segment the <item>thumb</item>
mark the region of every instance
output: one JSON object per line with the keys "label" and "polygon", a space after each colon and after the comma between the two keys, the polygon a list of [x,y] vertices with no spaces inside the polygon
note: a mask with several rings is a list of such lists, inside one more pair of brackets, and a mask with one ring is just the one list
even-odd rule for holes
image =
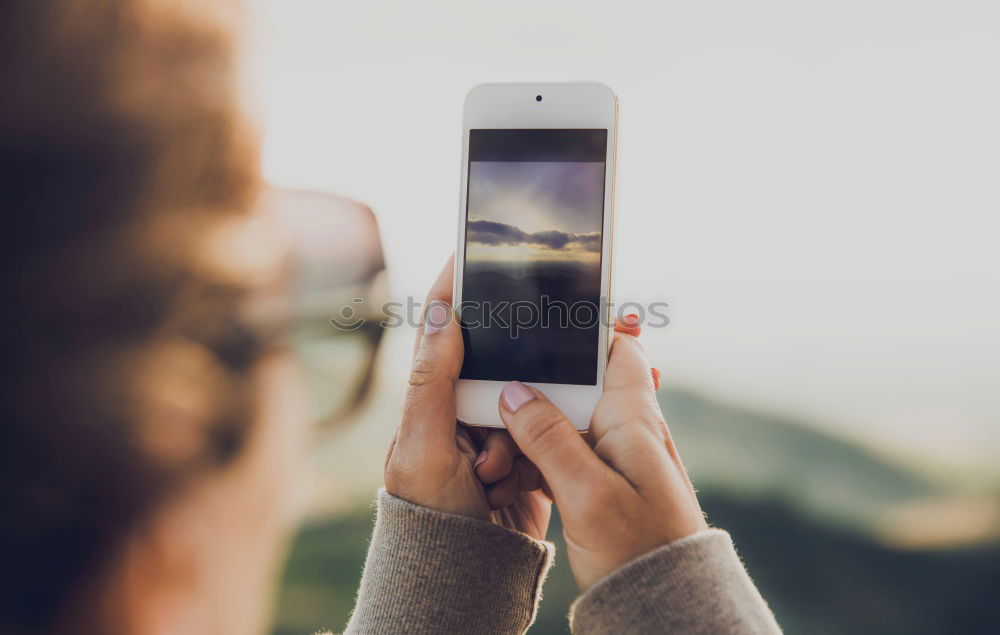
{"label": "thumb", "polygon": [[516,381],[507,384],[501,393],[499,411],[502,420],[523,454],[529,458],[541,472],[551,489],[556,502],[587,494],[609,468],[600,460],[561,411],[557,408],[538,390]]}
{"label": "thumb", "polygon": [[462,366],[464,351],[461,331],[448,304],[440,300],[434,300],[429,303],[422,329],[419,335],[404,403],[401,432],[412,439],[434,443],[453,443],[456,426],[456,402],[454,387]]}

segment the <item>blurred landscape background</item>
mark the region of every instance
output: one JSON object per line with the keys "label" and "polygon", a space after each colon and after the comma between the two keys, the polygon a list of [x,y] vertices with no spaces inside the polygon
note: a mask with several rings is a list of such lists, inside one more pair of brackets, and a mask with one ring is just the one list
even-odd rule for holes
{"label": "blurred landscape background", "polygon": [[[944,478],[897,462],[858,442],[823,430],[816,423],[729,404],[703,392],[666,387],[659,392],[660,403],[711,524],[730,530],[747,566],[787,633],[1000,633],[1000,487],[994,482]],[[275,635],[311,632],[320,627],[341,628],[350,614],[373,522],[372,494],[380,484],[384,452],[398,419],[413,331],[391,331],[382,356],[383,366],[377,391],[362,418],[317,448],[313,515],[293,545],[280,596]],[[558,545],[556,563],[544,587],[544,599],[532,633],[568,633],[566,615],[578,592],[569,569],[557,516],[547,537]]]}
{"label": "blurred landscape background", "polygon": [[[421,298],[454,247],[458,209],[462,100],[473,84],[489,81],[598,80],[614,88],[622,102],[616,241],[617,301],[668,301],[671,324],[642,334],[648,357],[664,373],[661,403],[711,522],[730,530],[748,567],[788,633],[1000,633],[1000,249],[1000,117],[1000,4],[979,0],[714,3],[556,1],[485,4],[454,1],[333,3],[316,0],[254,0],[252,67],[262,71],[257,102],[265,132],[265,172],[276,183],[337,192],[372,205],[381,224],[394,299]],[[402,328],[388,334],[370,407],[350,428],[317,447],[311,519],[296,543],[283,585],[275,634],[343,627],[359,577],[386,445],[397,420],[413,332]],[[565,615],[576,591],[562,554],[550,576],[535,633],[566,632]]]}

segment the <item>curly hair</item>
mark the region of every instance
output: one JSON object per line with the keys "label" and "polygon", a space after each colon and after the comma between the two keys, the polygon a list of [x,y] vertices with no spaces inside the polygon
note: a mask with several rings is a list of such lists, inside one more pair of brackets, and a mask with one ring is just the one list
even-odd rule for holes
{"label": "curly hair", "polygon": [[[224,19],[231,3],[132,0],[0,2],[0,275],[4,297],[0,313],[0,563],[0,633],[48,633],[74,608],[76,594],[153,507],[203,470],[218,468],[239,452],[250,419],[248,387],[254,347],[233,325],[250,283],[236,270],[206,255],[209,240],[220,229],[247,220],[255,199],[258,179],[257,138],[240,112],[233,40]],[[89,630],[77,621],[76,632]]]}

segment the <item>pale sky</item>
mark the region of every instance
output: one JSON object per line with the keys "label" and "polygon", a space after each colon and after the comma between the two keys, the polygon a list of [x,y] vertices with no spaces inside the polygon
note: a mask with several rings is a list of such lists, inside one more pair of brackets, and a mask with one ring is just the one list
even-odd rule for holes
{"label": "pale sky", "polygon": [[265,172],[277,182],[332,190],[368,203],[380,218],[395,295],[422,294],[456,244],[458,214],[462,102],[467,90],[483,81],[598,80],[610,85],[621,98],[616,276],[618,299],[670,302],[671,326],[645,336],[648,356],[670,382],[738,403],[789,412],[928,469],[995,470],[1000,435],[1000,116],[1000,2],[850,0],[833,3],[783,1],[661,2],[510,1],[501,3],[260,0],[254,57],[261,74],[260,113],[266,131]]}

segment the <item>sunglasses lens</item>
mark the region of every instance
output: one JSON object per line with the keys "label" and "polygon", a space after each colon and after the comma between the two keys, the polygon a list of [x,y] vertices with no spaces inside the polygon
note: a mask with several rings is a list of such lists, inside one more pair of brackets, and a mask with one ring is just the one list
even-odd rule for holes
{"label": "sunglasses lens", "polygon": [[319,422],[328,422],[340,415],[345,415],[350,410],[366,381],[371,358],[374,353],[372,342],[362,335],[354,333],[339,333],[333,336],[329,333],[322,333],[317,330],[302,330],[295,336],[294,349],[304,374],[309,397],[312,419]]}
{"label": "sunglasses lens", "polygon": [[286,300],[291,320],[292,347],[304,373],[314,421],[326,424],[345,418],[359,403],[370,383],[376,350],[380,338],[381,306],[385,299],[384,262],[377,224],[370,208],[338,196],[315,192],[270,188],[265,197],[266,204],[282,221],[292,241],[290,289]]}

